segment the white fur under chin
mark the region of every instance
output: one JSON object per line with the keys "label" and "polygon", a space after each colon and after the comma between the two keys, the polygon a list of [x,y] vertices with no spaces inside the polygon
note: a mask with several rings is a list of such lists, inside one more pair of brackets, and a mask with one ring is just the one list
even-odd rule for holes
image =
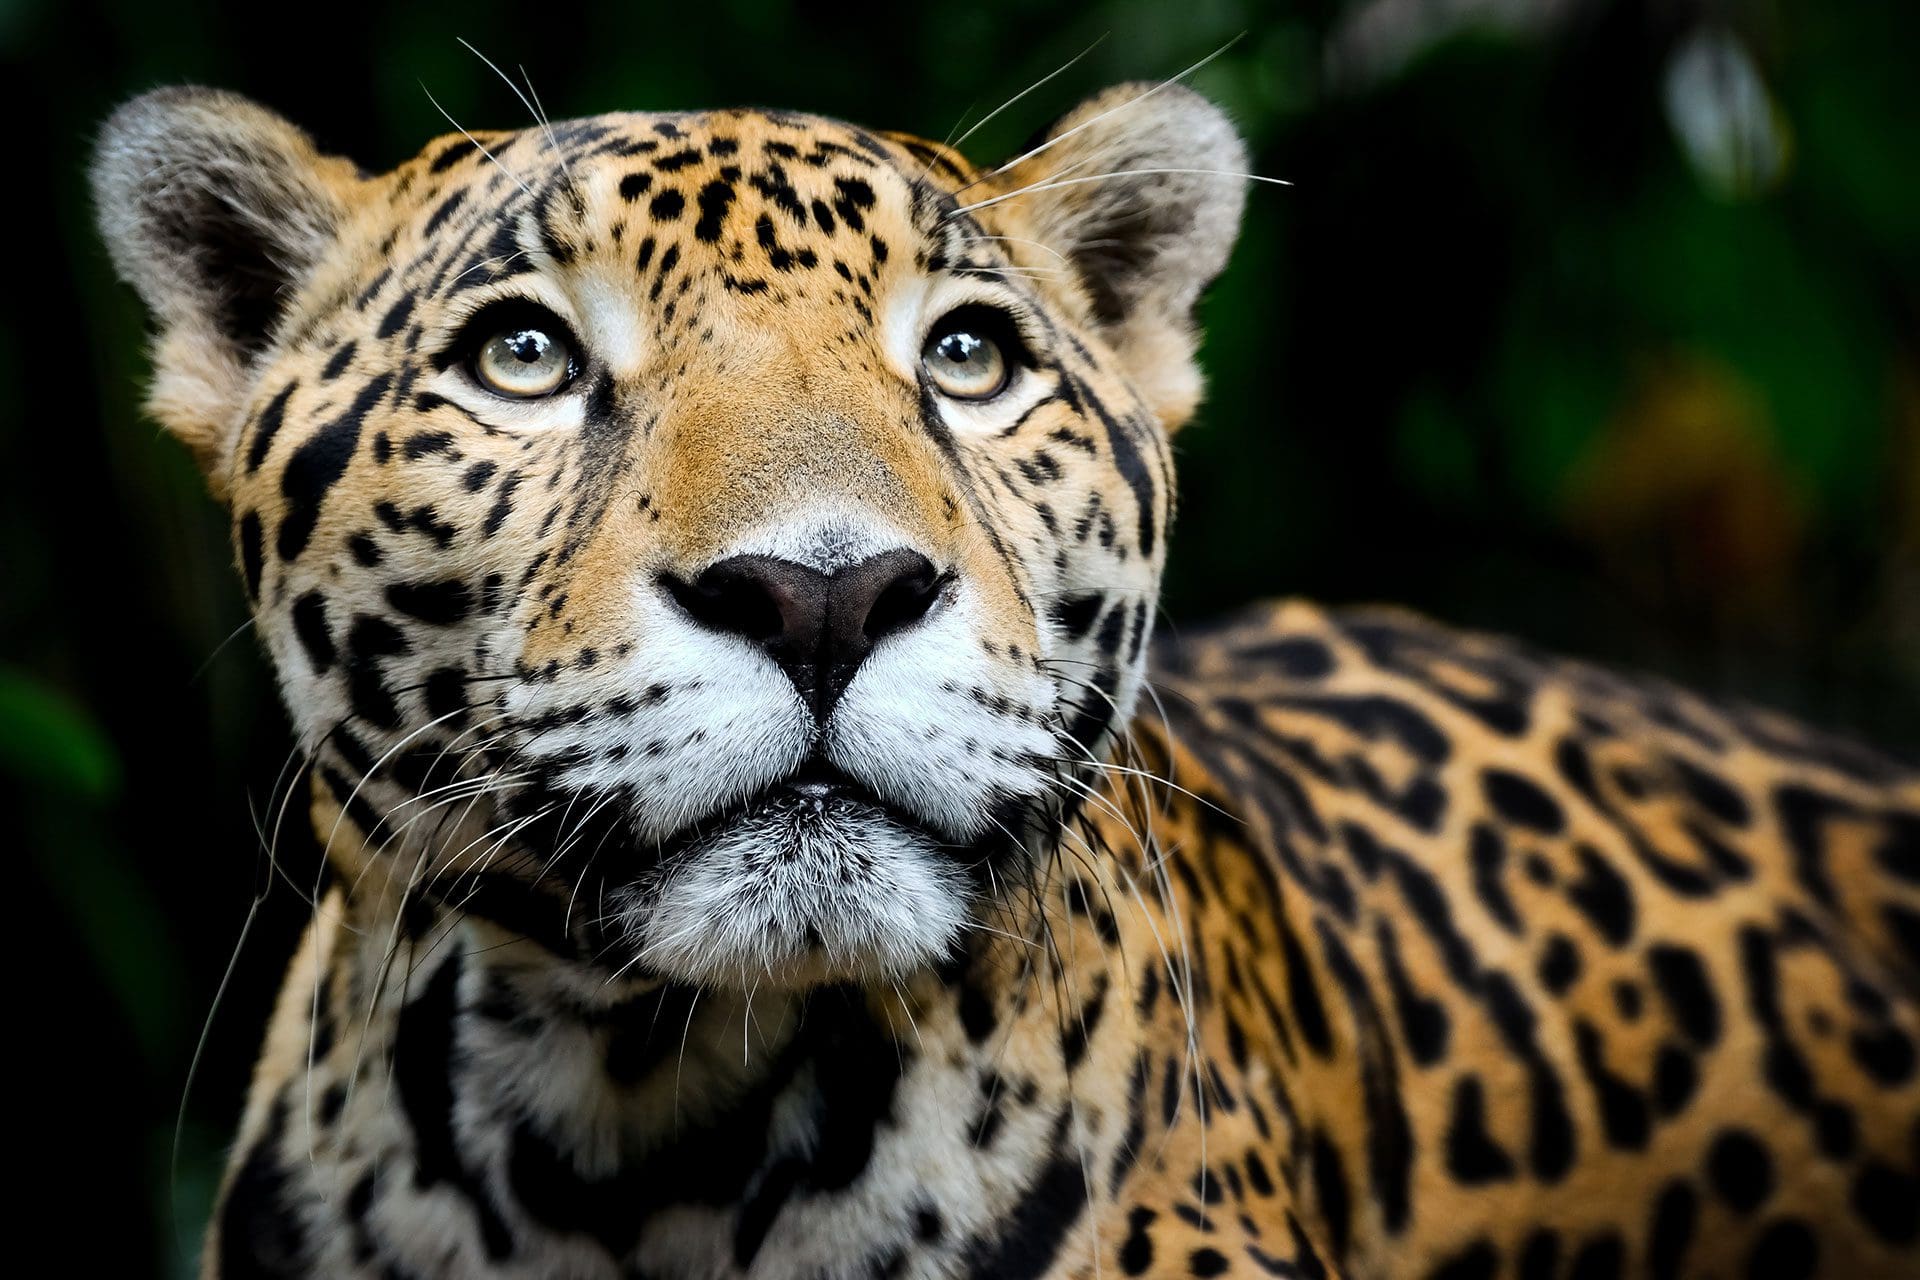
{"label": "white fur under chin", "polygon": [[731,987],[792,987],[839,980],[889,980],[939,961],[951,948],[966,919],[970,893],[950,851],[868,805],[791,796],[770,801],[678,855],[654,880],[621,891],[618,913],[643,965],[682,982]]}

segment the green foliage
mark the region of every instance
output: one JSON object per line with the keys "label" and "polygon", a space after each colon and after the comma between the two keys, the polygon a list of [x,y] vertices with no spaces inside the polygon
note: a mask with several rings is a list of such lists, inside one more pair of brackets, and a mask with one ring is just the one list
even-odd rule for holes
{"label": "green foliage", "polygon": [[111,797],[120,781],[119,761],[111,743],[88,715],[61,694],[23,673],[0,669],[0,769],[19,782],[97,800]]}

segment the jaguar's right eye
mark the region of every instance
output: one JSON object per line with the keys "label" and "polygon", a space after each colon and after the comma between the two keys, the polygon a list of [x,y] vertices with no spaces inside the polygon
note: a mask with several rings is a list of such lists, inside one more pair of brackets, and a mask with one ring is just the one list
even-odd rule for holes
{"label": "jaguar's right eye", "polygon": [[551,396],[565,389],[578,373],[578,353],[565,323],[544,308],[529,304],[512,304],[505,308],[488,308],[467,327],[467,368],[474,381],[493,394],[512,399],[537,399]]}

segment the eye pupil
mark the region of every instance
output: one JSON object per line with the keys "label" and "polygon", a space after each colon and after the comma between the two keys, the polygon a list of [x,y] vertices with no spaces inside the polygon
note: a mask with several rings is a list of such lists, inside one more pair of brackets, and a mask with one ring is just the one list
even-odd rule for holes
{"label": "eye pupil", "polygon": [[507,335],[504,339],[505,344],[514,357],[525,363],[535,363],[542,359],[551,343],[549,337],[541,330],[530,329]]}
{"label": "eye pupil", "polygon": [[943,358],[957,366],[981,361],[986,343],[976,335],[962,332],[950,334],[941,340],[940,353]]}

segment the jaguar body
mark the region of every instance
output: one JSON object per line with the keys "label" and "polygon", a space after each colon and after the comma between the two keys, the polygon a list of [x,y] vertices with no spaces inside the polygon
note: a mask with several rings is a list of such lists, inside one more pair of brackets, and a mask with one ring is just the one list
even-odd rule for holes
{"label": "jaguar body", "polygon": [[156,320],[151,410],[193,452],[232,519],[237,566],[301,746],[328,869],[267,1035],[204,1256],[208,1276],[977,1277],[1140,1275],[1343,1277],[1894,1276],[1920,1273],[1920,770],[1786,720],[1392,612],[1275,604],[1172,644],[1150,634],[1175,497],[1171,441],[1200,403],[1193,304],[1226,262],[1244,198],[1244,150],[1222,113],[1179,86],[1125,85],[1092,98],[995,169],[919,139],[773,110],[616,115],[438,139],[392,173],[364,173],[261,107],[215,90],[163,90],[129,103],[104,129],[93,171],[104,238]]}

